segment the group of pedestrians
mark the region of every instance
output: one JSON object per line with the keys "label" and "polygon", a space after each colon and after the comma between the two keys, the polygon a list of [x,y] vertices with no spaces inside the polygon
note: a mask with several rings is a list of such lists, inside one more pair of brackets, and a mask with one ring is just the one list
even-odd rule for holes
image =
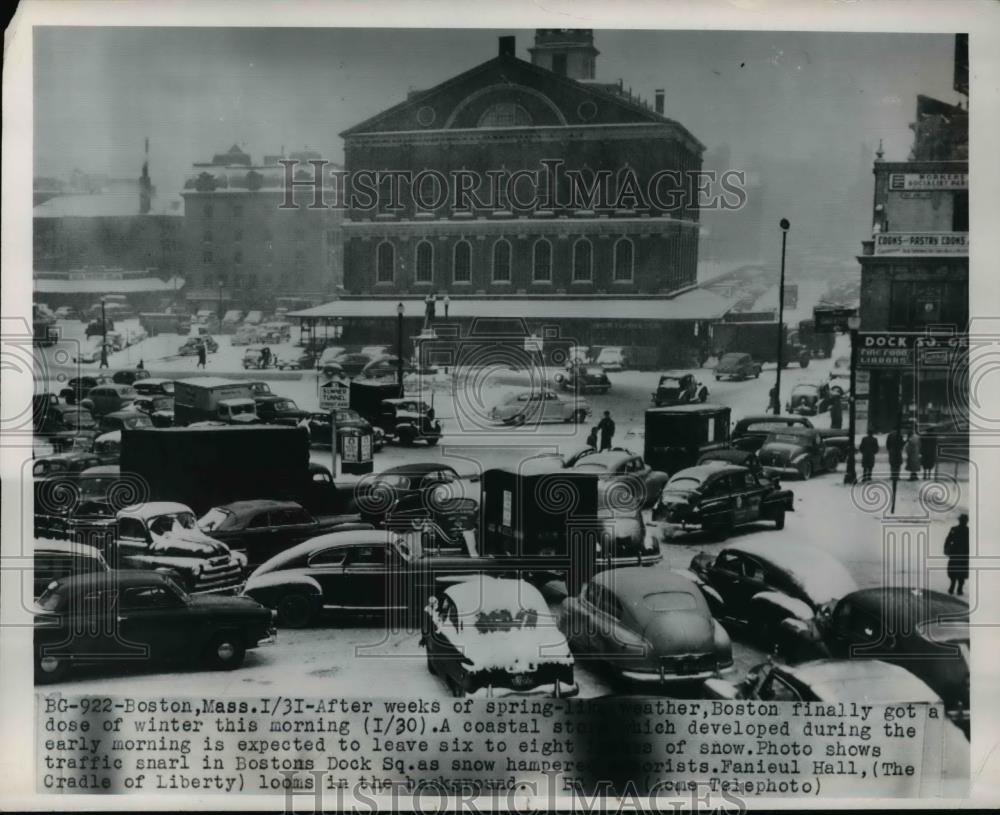
{"label": "group of pedestrians", "polygon": [[[908,480],[917,481],[921,476],[925,479],[933,479],[937,461],[937,439],[931,434],[920,435],[915,429],[911,429],[904,440],[902,430],[898,427],[887,435],[885,445],[889,460],[890,476],[893,480],[898,480],[904,465],[909,475]],[[871,428],[859,444],[862,468],[862,481],[871,480],[876,455],[881,447]]]}
{"label": "group of pedestrians", "polygon": [[[609,411],[604,411],[603,417],[599,423],[591,429],[587,439],[587,445],[601,451],[610,450],[612,446],[612,442],[616,427]],[[598,446],[598,435],[600,438],[600,446]]]}

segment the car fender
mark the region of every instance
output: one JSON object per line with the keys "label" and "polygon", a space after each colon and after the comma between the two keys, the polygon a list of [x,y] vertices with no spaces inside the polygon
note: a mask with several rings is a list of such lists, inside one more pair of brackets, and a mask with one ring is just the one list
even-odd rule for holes
{"label": "car fender", "polygon": [[[759,611],[760,615],[766,614],[771,618],[778,616],[783,619],[789,617],[807,621],[814,617],[814,613],[811,607],[805,602],[789,596],[780,592],[770,591],[763,591],[753,596],[751,600],[751,611]],[[758,617],[754,613],[752,617]],[[779,614],[775,615],[776,610]]]}
{"label": "car fender", "polygon": [[728,660],[732,660],[732,644],[728,633],[719,621],[713,619],[713,642],[714,650],[717,656],[724,657]]}
{"label": "car fender", "polygon": [[264,602],[263,598],[276,598],[280,592],[292,588],[303,590],[315,598],[321,598],[323,593],[320,584],[314,578],[304,575],[296,575],[278,571],[276,572],[268,572],[261,575],[251,575],[245,585],[243,593]]}

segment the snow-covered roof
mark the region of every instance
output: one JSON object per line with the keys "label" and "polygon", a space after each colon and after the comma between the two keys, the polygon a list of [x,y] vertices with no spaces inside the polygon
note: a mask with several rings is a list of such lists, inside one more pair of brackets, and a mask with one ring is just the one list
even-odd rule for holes
{"label": "snow-covered roof", "polygon": [[[74,217],[111,217],[136,216],[140,215],[140,196],[137,188],[117,191],[107,191],[91,194],[81,193],[55,196],[33,207],[33,216],[41,218]],[[184,215],[183,200],[179,198],[152,196],[150,215],[164,215],[180,217]]]}
{"label": "snow-covered roof", "polygon": [[87,279],[64,279],[34,278],[34,292],[41,294],[120,294],[175,291],[184,287],[185,279],[178,277],[172,277],[166,281],[156,277],[149,276],[138,278],[112,279],[103,278]]}

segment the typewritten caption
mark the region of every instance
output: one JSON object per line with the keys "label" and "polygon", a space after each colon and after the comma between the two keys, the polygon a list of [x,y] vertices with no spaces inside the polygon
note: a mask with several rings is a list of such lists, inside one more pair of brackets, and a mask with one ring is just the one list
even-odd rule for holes
{"label": "typewritten caption", "polygon": [[274,697],[227,699],[101,697],[37,694],[37,787],[40,792],[87,793],[260,793],[411,792],[428,785],[445,794],[509,790],[525,784],[556,785],[555,795],[634,792],[639,795],[682,795],[698,789],[741,796],[910,796],[942,794],[938,786],[948,775],[943,754],[955,748],[945,737],[952,726],[938,706],[919,704],[880,705],[662,699],[645,697],[588,700],[486,699],[412,700]]}

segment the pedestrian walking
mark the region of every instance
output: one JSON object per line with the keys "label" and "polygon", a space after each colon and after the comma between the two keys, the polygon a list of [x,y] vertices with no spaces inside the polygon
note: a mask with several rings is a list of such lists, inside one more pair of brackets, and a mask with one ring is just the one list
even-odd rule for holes
{"label": "pedestrian walking", "polygon": [[932,432],[927,432],[920,437],[920,457],[924,480],[932,478],[936,467],[937,457],[937,440]]}
{"label": "pedestrian walking", "polygon": [[203,369],[206,367],[207,349],[205,342],[200,342],[197,349],[198,362],[196,366]]}
{"label": "pedestrian walking", "polygon": [[918,480],[921,469],[921,458],[920,437],[915,429],[910,432],[905,445],[906,468],[909,473],[908,481],[914,481]]}
{"label": "pedestrian walking", "polygon": [[948,558],[947,573],[950,580],[948,594],[963,595],[964,582],[968,579],[969,541],[968,516],[965,512],[959,515],[957,525],[951,528],[946,538],[944,546],[944,553]]}
{"label": "pedestrian walking", "polygon": [[600,451],[610,450],[612,445],[612,441],[615,431],[615,424],[609,411],[605,411],[602,419],[598,424],[598,429],[600,433]]}
{"label": "pedestrian walking", "polygon": [[830,406],[830,425],[831,429],[842,429],[843,409],[840,394],[834,394]]}
{"label": "pedestrian walking", "polygon": [[425,321],[424,328],[430,328],[436,315],[436,292],[431,292],[425,299]]}
{"label": "pedestrian walking", "polygon": [[780,409],[778,398],[777,386],[772,386],[769,392],[769,396],[767,412],[777,414]]}
{"label": "pedestrian walking", "polygon": [[593,425],[586,440],[586,446],[596,449],[598,445],[598,427]]}
{"label": "pedestrian walking", "polygon": [[107,344],[102,344],[101,348],[100,361],[99,368],[109,368],[107,348]]}
{"label": "pedestrian walking", "polygon": [[141,357],[137,366],[137,370],[143,370],[145,369],[144,362],[142,358]]}
{"label": "pedestrian walking", "polygon": [[876,455],[879,449],[879,444],[872,430],[869,428],[866,435],[861,441],[859,446],[859,450],[861,454],[862,471],[862,480],[867,482],[871,480]]}
{"label": "pedestrian walking", "polygon": [[888,454],[891,479],[895,481],[899,479],[900,472],[903,462],[903,453],[905,445],[901,431],[897,425],[897,428],[888,434],[885,444]]}

